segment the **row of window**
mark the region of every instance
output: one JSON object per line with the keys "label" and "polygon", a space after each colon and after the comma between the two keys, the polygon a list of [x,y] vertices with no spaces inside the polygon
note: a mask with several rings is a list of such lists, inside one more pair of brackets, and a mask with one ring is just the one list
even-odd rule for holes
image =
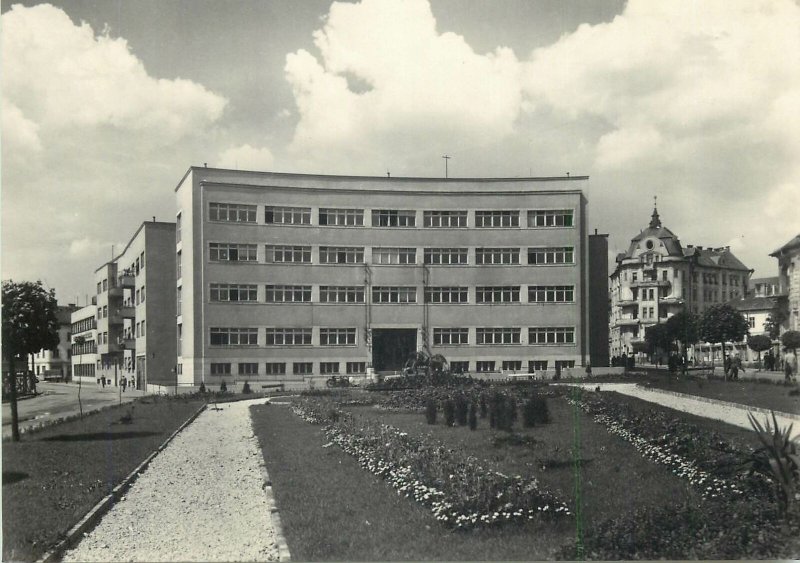
{"label": "row of window", "polygon": [[[210,288],[210,302],[258,302],[258,286],[254,284],[233,284],[211,283]],[[265,303],[312,303],[312,285],[265,285]],[[527,288],[529,303],[573,303],[575,294],[574,286],[536,286],[532,285]],[[437,286],[424,288],[424,302],[436,304],[469,304],[469,286]],[[476,286],[475,291],[475,302],[479,304],[504,303],[520,303],[521,286]],[[365,286],[319,286],[319,303],[365,303]],[[373,286],[372,291],[372,303],[417,303],[417,286]]]}
{"label": "row of window", "polygon": [[[258,262],[258,245],[249,243],[226,243],[210,242],[209,247],[209,259],[214,262]],[[265,245],[264,263],[297,263],[308,264],[312,263],[312,247],[307,245]],[[527,249],[527,263],[539,265],[552,264],[574,264],[574,247],[532,247]],[[364,247],[319,246],[318,264],[363,264],[365,251]],[[516,247],[504,248],[475,248],[474,263],[478,265],[520,265],[521,248]],[[424,248],[423,253],[423,265],[469,265],[468,248]],[[372,249],[372,263],[379,265],[417,264],[417,248],[395,248],[377,247]]]}
{"label": "row of window", "polygon": [[[209,204],[209,220],[221,222],[257,223],[257,206],[252,204],[221,203],[213,202]],[[312,225],[312,211],[311,207],[264,206],[264,223],[272,225]],[[320,208],[318,212],[318,225],[325,226],[364,227],[365,209],[335,208]],[[527,227],[574,227],[574,212],[568,208],[559,210],[527,210]],[[474,212],[476,228],[520,228],[520,210],[480,210]],[[417,214],[415,210],[377,209],[371,211],[372,227],[399,227],[412,228],[417,226]],[[466,228],[468,215],[467,210],[437,210],[435,211],[423,211],[422,226],[426,228]]]}
{"label": "row of window", "polygon": [[[263,372],[259,371],[261,364],[254,362],[238,362],[236,366],[236,373],[241,376],[283,376],[287,375],[287,366],[291,366],[291,374],[296,375],[313,375],[314,362],[293,362],[289,365],[285,362],[265,362]],[[326,375],[342,374],[341,365],[345,366],[345,373],[349,375],[366,374],[367,362],[344,362],[328,361],[319,363],[319,375]],[[498,364],[503,371],[520,372],[523,368],[523,360],[505,360],[498,362],[491,360],[476,360],[475,365],[475,371],[479,373],[496,372]],[[215,376],[228,376],[233,374],[232,368],[233,364],[229,362],[212,362],[210,366],[210,375]],[[527,365],[527,372],[531,373],[548,370],[549,360],[528,360]],[[449,364],[452,371],[456,373],[470,372],[470,361],[454,361]],[[554,366],[556,370],[575,367],[575,360],[554,360]]]}
{"label": "row of window", "polygon": [[[697,283],[701,274],[703,283],[709,285],[720,285],[720,278],[723,285],[739,286],[742,278],[738,275],[721,273],[710,273],[706,272],[700,273],[692,271],[692,282]],[[646,281],[655,281],[658,277],[658,272],[644,272],[642,279]],[[661,270],[661,280],[667,281],[669,277],[669,270]],[[639,278],[639,271],[631,271],[631,281],[636,282]],[[685,270],[680,270],[680,276],[683,282],[686,279]],[[673,277],[678,279],[679,270],[673,270]],[[627,271],[623,271],[622,280],[627,280]]]}
{"label": "row of window", "polygon": [[96,324],[95,317],[88,317],[88,318],[77,321],[71,325],[71,330],[73,334],[85,332],[96,328]]}
{"label": "row of window", "polygon": [[[215,327],[210,329],[210,346],[259,346],[259,328],[245,328]],[[312,328],[304,328],[265,328],[264,346],[312,346]],[[522,327],[477,327],[475,331],[475,345],[521,345]],[[575,344],[575,327],[529,327],[528,332],[528,344]],[[357,328],[319,328],[319,346],[357,346]],[[470,329],[463,327],[457,328],[433,328],[433,344],[442,346],[453,345],[468,345]]]}

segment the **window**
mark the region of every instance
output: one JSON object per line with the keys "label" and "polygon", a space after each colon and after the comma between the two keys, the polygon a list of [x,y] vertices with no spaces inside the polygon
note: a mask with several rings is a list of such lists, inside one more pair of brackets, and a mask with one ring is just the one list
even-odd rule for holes
{"label": "window", "polygon": [[215,346],[254,346],[258,344],[258,329],[254,328],[218,328],[214,327],[210,329],[210,345]]}
{"label": "window", "polygon": [[748,322],[749,326],[751,329],[755,328],[755,317],[749,316],[748,318]]}
{"label": "window", "polygon": [[238,363],[238,375],[258,375],[258,363]]}
{"label": "window", "polygon": [[255,302],[258,300],[257,295],[257,286],[254,284],[232,284],[212,283],[210,286],[210,302]]}
{"label": "window", "polygon": [[401,287],[375,286],[372,290],[372,299],[373,303],[416,303],[416,287]]}
{"label": "window", "polygon": [[176,279],[181,279],[182,275],[181,265],[182,257],[182,253],[183,252],[179,251],[176,254]]}
{"label": "window", "polygon": [[454,264],[464,265],[468,263],[468,248],[424,248],[424,263],[431,265],[456,265]]}
{"label": "window", "polygon": [[308,285],[266,285],[265,297],[266,303],[311,302],[311,294],[312,286]]}
{"label": "window", "polygon": [[575,327],[533,327],[529,329],[529,344],[574,344],[574,340]]}
{"label": "window", "polygon": [[311,246],[268,245],[267,245],[265,259],[267,263],[311,263]]}
{"label": "window", "polygon": [[495,361],[476,361],[476,370],[478,373],[487,372],[491,372],[495,371]]}
{"label": "window", "polygon": [[372,255],[374,265],[375,264],[416,264],[416,248],[387,248],[373,248]]}
{"label": "window", "polygon": [[412,210],[372,210],[372,227],[415,227],[416,223],[416,213]]}
{"label": "window", "polygon": [[528,248],[528,264],[572,264],[574,251],[572,247],[556,247],[552,248]]}
{"label": "window", "polygon": [[527,215],[528,227],[573,227],[573,210],[529,210]]}
{"label": "window", "polygon": [[548,360],[530,360],[528,363],[528,371],[532,373],[538,371],[544,371],[548,369]]}
{"label": "window", "polygon": [[253,262],[257,261],[257,248],[255,244],[221,243],[209,243],[211,261],[248,261]]}
{"label": "window", "polygon": [[335,374],[339,374],[339,362],[320,362],[320,374],[326,375]]}
{"label": "window", "polygon": [[293,374],[298,375],[308,375],[312,374],[313,370],[313,362],[293,362]]}
{"label": "window", "polygon": [[467,227],[467,211],[423,211],[423,226],[427,228],[460,228]]}
{"label": "window", "polygon": [[522,370],[522,360],[504,360],[502,363],[502,370],[505,371],[514,371],[514,372]]}
{"label": "window", "polygon": [[476,328],[476,342],[478,345],[509,344],[520,344],[521,328]]}
{"label": "window", "polygon": [[221,376],[224,375],[231,375],[231,363],[211,363],[210,365],[211,375]]}
{"label": "window", "polygon": [[528,301],[540,303],[567,303],[574,302],[574,286],[528,286]]}
{"label": "window", "polygon": [[519,227],[519,211],[513,210],[507,211],[475,211],[475,222],[477,228],[500,228]]}
{"label": "window", "polygon": [[638,281],[638,272],[632,272],[631,277],[631,281],[634,282]]}
{"label": "window", "polygon": [[182,356],[182,324],[177,324],[177,352],[178,356]]}
{"label": "window", "polygon": [[98,282],[97,285],[97,294],[100,294],[102,291],[101,286],[102,288],[101,282]]}
{"label": "window", "polygon": [[[135,292],[135,304],[138,305],[139,305],[141,301],[140,297],[141,297],[140,291],[138,288]],[[108,314],[104,315],[107,316],[107,315]]]}
{"label": "window", "polygon": [[181,241],[181,235],[182,217],[182,213],[179,212],[176,216],[176,243]]}
{"label": "window", "polygon": [[668,279],[668,272],[669,271],[665,270],[663,271],[662,272],[662,280],[667,281]]}
{"label": "window", "polygon": [[430,287],[425,289],[424,299],[426,303],[468,303],[468,287]]}
{"label": "window", "polygon": [[364,214],[363,209],[344,209],[322,208],[319,211],[319,225],[324,226],[364,226]]}
{"label": "window", "polygon": [[320,346],[352,346],[356,345],[356,328],[320,328]]}
{"label": "window", "polygon": [[366,362],[346,362],[346,374],[361,374],[366,373]]}
{"label": "window", "polygon": [[256,205],[237,204],[229,203],[221,203],[211,202],[209,205],[209,220],[212,221],[250,223],[256,223]]}
{"label": "window", "polygon": [[437,346],[458,345],[463,345],[468,344],[468,328],[434,328],[433,333],[433,344]]}
{"label": "window", "polygon": [[108,281],[109,280],[105,279],[102,281],[102,285],[103,291],[107,291],[108,287]]}
{"label": "window", "polygon": [[[108,306],[106,305],[104,305],[102,311],[102,317],[107,318],[108,318]],[[137,296],[137,303],[138,301],[138,294]]]}
{"label": "window", "polygon": [[476,303],[511,303],[520,301],[520,286],[478,286],[476,289]]}
{"label": "window", "polygon": [[142,286],[141,291],[141,301],[142,303],[145,302],[145,286]]}
{"label": "window", "polygon": [[312,338],[312,330],[309,328],[266,328],[266,346],[283,346],[310,345]]}
{"label": "window", "polygon": [[450,361],[450,367],[451,373],[459,374],[460,373],[464,373],[469,371],[469,361]]}
{"label": "window", "polygon": [[140,255],[141,267],[143,270],[145,267],[145,254],[143,250]]}
{"label": "window", "polygon": [[516,264],[519,264],[519,248],[476,248],[476,265],[483,265]]}
{"label": "window", "polygon": [[265,365],[265,375],[286,375],[286,364],[278,362],[267,362]]}
{"label": "window", "polygon": [[567,368],[574,368],[575,366],[575,361],[573,360],[556,360],[555,363],[555,370],[559,370]]}
{"label": "window", "polygon": [[364,287],[360,286],[320,286],[320,302],[325,303],[365,303]]}
{"label": "window", "polygon": [[311,225],[311,209],[299,207],[287,207],[265,206],[265,224],[282,224],[307,225]]}
{"label": "window", "polygon": [[364,247],[333,247],[321,246],[319,250],[320,254],[320,264],[359,264],[364,262]]}

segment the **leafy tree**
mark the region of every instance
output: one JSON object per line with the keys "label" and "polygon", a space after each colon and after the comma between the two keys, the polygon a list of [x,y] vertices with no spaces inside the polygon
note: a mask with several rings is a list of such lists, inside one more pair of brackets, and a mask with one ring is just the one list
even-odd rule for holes
{"label": "leafy tree", "polygon": [[761,363],[761,352],[771,349],[772,343],[771,338],[766,335],[754,335],[748,337],[747,342],[749,348],[758,353],[758,364],[760,369]]}
{"label": "leafy tree", "polygon": [[705,341],[711,343],[720,343],[722,347],[722,357],[726,356],[725,341],[740,342],[749,331],[749,324],[745,316],[728,304],[719,304],[712,306],[705,311],[701,318],[699,335]]}
{"label": "leafy tree", "polygon": [[682,353],[684,360],[684,366],[687,366],[687,355],[688,347],[699,341],[699,330],[700,318],[695,314],[685,309],[671,317],[666,321],[667,331],[673,340],[680,341],[682,348]]}
{"label": "leafy tree", "polygon": [[772,308],[765,323],[765,327],[771,339],[778,339],[780,335],[780,328],[788,318],[788,311],[785,305],[785,300],[779,298],[774,299],[774,303]]}
{"label": "leafy tree", "polygon": [[645,329],[645,341],[648,347],[648,352],[652,354],[656,352],[656,349],[660,349],[666,351],[670,350],[672,343],[672,339],[665,324],[660,323],[647,328]]}
{"label": "leafy tree", "polygon": [[46,290],[40,281],[16,283],[10,280],[2,282],[2,357],[8,362],[9,370],[10,401],[12,420],[12,438],[15,442],[20,440],[17,404],[16,365],[18,360],[43,349],[53,349],[59,344],[58,333],[57,304],[54,290]]}
{"label": "leafy tree", "polygon": [[781,337],[781,341],[784,347],[792,350],[795,356],[797,356],[797,348],[800,348],[800,331],[786,331]]}

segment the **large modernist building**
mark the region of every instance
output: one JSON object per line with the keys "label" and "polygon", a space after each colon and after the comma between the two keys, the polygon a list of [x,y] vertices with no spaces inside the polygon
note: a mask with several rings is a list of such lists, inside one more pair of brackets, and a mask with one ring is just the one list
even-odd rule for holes
{"label": "large modernist building", "polygon": [[631,240],[628,250],[616,256],[616,267],[611,276],[611,305],[610,326],[612,356],[630,355],[644,345],[645,330],[684,309],[699,314],[712,305],[740,298],[747,294],[749,277],[753,272],[732,254],[729,247],[711,248],[689,245],[684,247],[676,235],[662,225],[657,209],[654,209],[649,226]]}
{"label": "large modernist building", "polygon": [[97,314],[96,297],[92,297],[92,304],[83,307],[72,313],[71,318],[71,351],[73,379],[82,383],[93,383],[100,377],[97,373],[97,335],[96,318]]}
{"label": "large modernist building", "polygon": [[[174,287],[176,276],[176,264],[174,259],[175,223],[145,221],[139,228],[121,253],[95,271],[94,280],[96,285],[94,329],[96,355],[95,378],[103,378],[115,385],[124,377],[138,388],[152,390],[153,386],[174,386],[176,378],[175,362],[176,352],[175,320],[176,306]],[[73,364],[79,360],[73,352]],[[87,317],[81,316],[72,320],[77,321]]]}
{"label": "large modernist building", "polygon": [[177,375],[179,386],[239,382],[302,382],[319,377],[399,370],[412,352],[423,349],[443,354],[454,369],[472,372],[546,370],[582,365],[589,359],[588,303],[588,246],[585,188],[588,177],[497,179],[440,179],[326,176],[237,171],[191,167],[176,188],[177,228],[173,245],[177,267]]}

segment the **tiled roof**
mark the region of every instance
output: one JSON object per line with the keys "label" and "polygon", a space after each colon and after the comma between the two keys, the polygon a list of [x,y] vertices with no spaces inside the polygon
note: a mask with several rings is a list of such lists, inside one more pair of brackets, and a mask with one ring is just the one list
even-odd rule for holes
{"label": "tiled roof", "polygon": [[750,297],[732,301],[729,303],[739,311],[758,311],[771,310],[774,305],[774,298],[770,297]]}
{"label": "tiled roof", "polygon": [[793,248],[800,247],[800,233],[794,237],[788,242],[784,245],[769,255],[774,257]]}

